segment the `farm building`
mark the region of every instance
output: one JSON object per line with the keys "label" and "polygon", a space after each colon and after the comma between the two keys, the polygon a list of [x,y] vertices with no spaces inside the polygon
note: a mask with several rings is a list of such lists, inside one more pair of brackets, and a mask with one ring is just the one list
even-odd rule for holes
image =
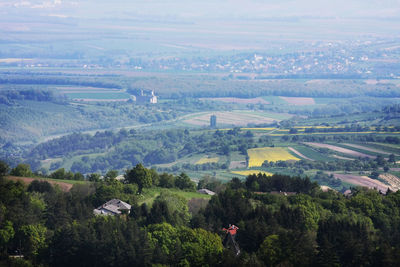
{"label": "farm building", "polygon": [[140,94],[139,95],[135,95],[136,102],[139,103],[147,103],[156,104],[158,101],[158,99],[153,90],[152,89],[150,93],[146,91],[146,93],[144,90],[140,90]]}
{"label": "farm building", "polygon": [[123,213],[130,213],[131,205],[118,199],[113,199],[93,210],[94,215],[119,215]]}

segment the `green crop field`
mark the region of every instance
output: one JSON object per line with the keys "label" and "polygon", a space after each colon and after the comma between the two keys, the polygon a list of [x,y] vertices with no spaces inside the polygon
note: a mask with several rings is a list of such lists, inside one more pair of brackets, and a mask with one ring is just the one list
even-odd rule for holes
{"label": "green crop field", "polygon": [[71,99],[87,99],[106,100],[125,99],[129,99],[130,95],[126,93],[121,92],[117,92],[91,93],[81,93],[76,92],[72,93],[65,93],[66,96]]}

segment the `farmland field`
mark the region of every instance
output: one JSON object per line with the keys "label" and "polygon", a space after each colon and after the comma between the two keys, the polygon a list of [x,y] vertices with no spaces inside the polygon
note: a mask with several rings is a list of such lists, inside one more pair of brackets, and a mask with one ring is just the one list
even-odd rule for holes
{"label": "farmland field", "polygon": [[183,121],[184,122],[191,125],[202,126],[208,126],[210,123],[210,115],[216,115],[217,119],[217,126],[245,126],[249,124],[271,123],[275,121],[280,121],[292,117],[292,115],[286,114],[280,114],[268,112],[258,112],[239,110],[233,111],[224,111],[208,112],[196,113],[186,117]]}
{"label": "farmland field", "polygon": [[396,176],[392,174],[386,173],[379,175],[379,178],[383,180],[389,184],[390,184],[391,188],[391,189],[395,191],[400,190],[400,179]]}
{"label": "farmland field", "polygon": [[328,144],[317,143],[311,142],[305,142],[306,145],[309,145],[315,147],[323,148],[327,148],[334,151],[345,154],[355,157],[368,158],[375,158],[375,156],[370,155],[359,152],[345,148]]}
{"label": "farmland field", "polygon": [[[334,177],[348,183],[365,187],[372,188],[376,188],[381,191],[385,193],[387,190],[389,186],[377,180],[372,179],[366,176],[360,176],[356,175],[344,174],[333,173]],[[393,189],[392,187],[391,190]]]}
{"label": "farmland field", "polygon": [[231,171],[231,173],[237,174],[239,175],[246,176],[254,174],[260,174],[258,173],[264,174],[268,176],[272,176],[273,174],[269,172],[256,170],[245,170],[243,171]]}
{"label": "farmland field", "polygon": [[122,101],[126,101],[130,99],[130,95],[122,90],[118,89],[101,88],[93,87],[84,87],[76,86],[72,87],[66,86],[55,88],[62,94],[63,94],[70,99],[74,100],[89,101],[108,101],[106,100],[115,101],[117,100]]}
{"label": "farmland field", "polygon": [[314,161],[313,159],[309,158],[301,153],[297,150],[291,147],[288,147],[288,149],[300,157],[307,160]]}
{"label": "farmland field", "polygon": [[313,98],[303,97],[285,97],[281,96],[280,98],[287,102],[288,104],[297,105],[315,105],[315,102]]}
{"label": "farmland field", "polygon": [[214,157],[210,158],[208,157],[204,157],[200,159],[194,164],[199,165],[209,163],[218,163],[219,159],[219,157]]}
{"label": "farmland field", "polygon": [[245,98],[227,97],[222,97],[218,98],[201,98],[201,100],[208,100],[224,102],[228,103],[247,104],[270,104],[269,102],[264,99],[260,97],[254,98]]}
{"label": "farmland field", "polygon": [[43,181],[47,181],[48,182],[54,186],[55,185],[59,186],[61,190],[65,191],[69,191],[73,186],[75,184],[83,184],[88,183],[84,181],[66,180],[62,180],[47,178],[40,178],[24,177],[10,176],[5,177],[10,180],[16,181],[20,181],[26,184],[29,184],[35,180]]}
{"label": "farmland field", "polygon": [[248,149],[249,161],[248,167],[260,167],[265,160],[267,160],[273,162],[279,161],[296,160],[301,160],[289,153],[288,149],[281,147],[265,147],[263,148],[256,148]]}

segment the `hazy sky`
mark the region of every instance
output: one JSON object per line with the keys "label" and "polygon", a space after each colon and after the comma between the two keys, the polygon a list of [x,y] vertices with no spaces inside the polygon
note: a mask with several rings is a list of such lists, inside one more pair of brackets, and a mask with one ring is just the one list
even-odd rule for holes
{"label": "hazy sky", "polygon": [[29,9],[34,13],[39,13],[56,12],[60,14],[74,15],[92,17],[113,16],[117,14],[126,15],[147,15],[154,16],[183,18],[188,19],[192,18],[225,17],[251,18],[299,16],[364,17],[378,17],[382,18],[389,17],[400,17],[400,0],[212,0],[204,0],[200,1],[196,0],[143,0],[141,1],[131,0],[17,0],[1,0],[0,7],[5,8],[7,7],[15,9]]}

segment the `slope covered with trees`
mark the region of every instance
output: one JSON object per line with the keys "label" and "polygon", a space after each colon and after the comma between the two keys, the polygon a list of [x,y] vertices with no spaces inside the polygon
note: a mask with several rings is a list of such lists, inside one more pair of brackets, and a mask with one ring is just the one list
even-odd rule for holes
{"label": "slope covered with trees", "polygon": [[[151,204],[140,201],[141,194],[137,194],[138,178],[147,175],[151,178],[144,187],[161,185],[161,175],[139,165],[126,173],[126,183],[111,179],[83,185],[75,185],[70,192],[63,192],[45,182],[35,182],[27,187],[20,183],[9,181],[2,177],[9,171],[6,164],[2,163],[0,185],[0,264],[11,266],[72,266],[130,266],[135,265],[150,266],[155,264],[181,266],[346,266],[354,265],[373,266],[395,266],[399,265],[400,241],[400,192],[382,195],[375,191],[355,187],[348,198],[334,191],[322,192],[317,184],[307,179],[277,175],[271,177],[263,175],[251,175],[244,181],[234,178],[205,207],[195,212],[189,212],[187,199],[168,191],[162,192]],[[110,216],[94,216],[92,209],[112,198],[119,198],[132,204],[131,214],[118,217]],[[242,252],[236,256],[222,241],[225,235],[221,228],[233,223],[239,227],[236,240]],[[16,254],[23,254],[25,258],[9,258]],[[202,186],[211,185],[210,181],[201,181]]]}

